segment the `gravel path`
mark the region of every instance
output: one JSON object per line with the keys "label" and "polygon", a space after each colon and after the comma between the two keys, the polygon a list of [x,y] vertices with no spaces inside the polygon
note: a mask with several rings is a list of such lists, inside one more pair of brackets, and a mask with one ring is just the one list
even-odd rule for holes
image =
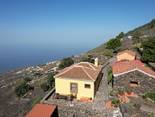
{"label": "gravel path", "polygon": [[108,102],[109,97],[110,87],[108,86],[107,77],[107,66],[103,69],[103,73],[104,73],[101,81],[100,84],[98,91],[97,91],[95,99],[93,105],[93,109],[99,111],[103,113],[106,113],[107,117],[111,117],[111,113],[108,109],[107,110],[105,104],[107,100]]}

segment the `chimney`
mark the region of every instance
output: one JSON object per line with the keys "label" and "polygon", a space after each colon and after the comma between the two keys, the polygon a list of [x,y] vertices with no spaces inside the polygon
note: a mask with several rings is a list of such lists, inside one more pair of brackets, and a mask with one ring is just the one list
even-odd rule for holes
{"label": "chimney", "polygon": [[99,64],[99,62],[98,58],[95,58],[94,63],[97,68]]}

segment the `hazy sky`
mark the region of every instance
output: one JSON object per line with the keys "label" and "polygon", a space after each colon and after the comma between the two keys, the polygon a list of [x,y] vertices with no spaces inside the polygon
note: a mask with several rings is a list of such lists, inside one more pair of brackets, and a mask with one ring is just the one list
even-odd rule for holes
{"label": "hazy sky", "polygon": [[56,46],[60,46],[66,45],[71,47],[78,46],[84,47],[85,46],[91,47],[95,47],[111,37],[115,36],[119,32],[123,31],[125,32],[138,26],[144,24],[148,22],[155,17],[155,0],[0,0],[0,46],[8,47],[17,46],[38,46],[43,47]]}

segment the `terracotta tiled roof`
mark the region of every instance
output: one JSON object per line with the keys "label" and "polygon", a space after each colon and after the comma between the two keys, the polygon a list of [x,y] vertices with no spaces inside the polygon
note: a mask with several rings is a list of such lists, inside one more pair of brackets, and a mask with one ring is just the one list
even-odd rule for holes
{"label": "terracotta tiled roof", "polygon": [[126,53],[127,53],[133,56],[136,56],[136,53],[130,50],[125,50],[120,52],[116,55],[120,55]]}
{"label": "terracotta tiled roof", "polygon": [[129,72],[137,70],[152,77],[155,77],[155,73],[151,68],[144,66],[146,65],[139,60],[134,60],[132,61],[125,61],[115,62],[112,66],[113,75],[116,76],[118,76]]}
{"label": "terracotta tiled roof", "polygon": [[88,62],[82,62],[78,63],[66,68],[56,75],[55,74],[56,79],[57,77],[62,78],[67,78],[76,79],[91,80],[95,81],[97,78],[101,70],[101,66],[97,67],[93,64]]}
{"label": "terracotta tiled roof", "polygon": [[55,105],[41,104],[36,104],[32,109],[25,117],[51,117],[52,114],[56,108],[56,106]]}

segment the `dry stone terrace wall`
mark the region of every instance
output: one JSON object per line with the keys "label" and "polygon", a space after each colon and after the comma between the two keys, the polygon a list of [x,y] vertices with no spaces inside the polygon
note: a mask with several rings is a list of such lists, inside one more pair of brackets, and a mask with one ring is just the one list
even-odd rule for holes
{"label": "dry stone terrace wall", "polygon": [[135,81],[139,82],[139,85],[135,87],[132,87],[133,91],[137,93],[138,94],[142,94],[148,91],[155,91],[155,78],[149,77],[149,76],[138,71],[133,71],[135,72],[126,73],[128,74],[121,75],[117,77],[114,77],[114,88],[121,88],[119,87],[125,88],[129,86],[130,82],[131,81]]}

